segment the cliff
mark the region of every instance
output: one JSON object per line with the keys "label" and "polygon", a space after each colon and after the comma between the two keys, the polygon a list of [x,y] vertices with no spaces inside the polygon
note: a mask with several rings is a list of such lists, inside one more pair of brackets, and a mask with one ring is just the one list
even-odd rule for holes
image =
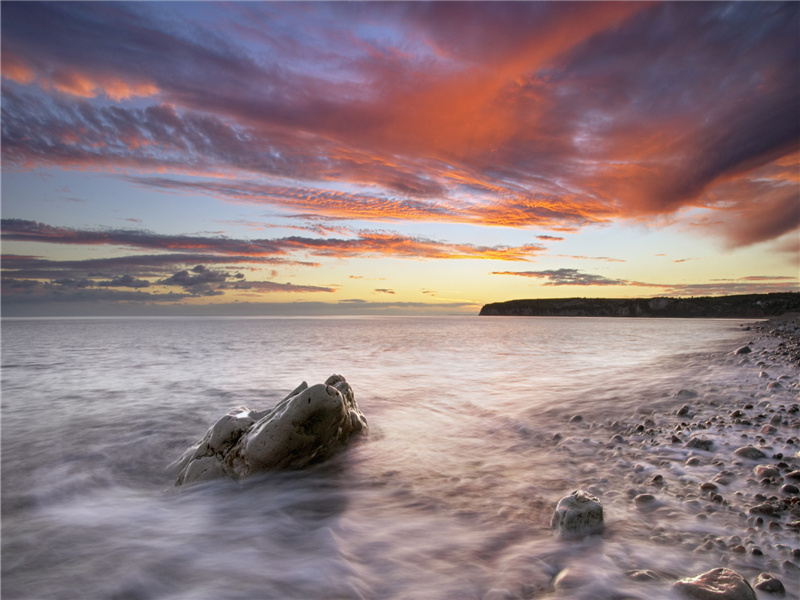
{"label": "cliff", "polygon": [[559,299],[524,299],[488,304],[482,307],[480,316],[574,316],[672,318],[754,318],[769,317],[800,310],[800,292],[782,293],[737,295],[713,297],[672,298],[668,297],[623,299],[575,298]]}

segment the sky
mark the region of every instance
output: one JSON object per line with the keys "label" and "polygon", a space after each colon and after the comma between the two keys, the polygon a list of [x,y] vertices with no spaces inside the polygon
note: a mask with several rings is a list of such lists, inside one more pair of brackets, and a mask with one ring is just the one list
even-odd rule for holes
{"label": "sky", "polygon": [[1,2],[2,52],[2,316],[476,314],[484,303],[522,298],[700,296],[799,290],[800,259],[800,3],[474,2],[111,2]]}

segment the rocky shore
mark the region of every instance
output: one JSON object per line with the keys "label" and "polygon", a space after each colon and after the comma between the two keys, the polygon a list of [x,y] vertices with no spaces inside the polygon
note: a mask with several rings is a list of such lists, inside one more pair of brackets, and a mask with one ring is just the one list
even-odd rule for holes
{"label": "rocky shore", "polygon": [[[723,386],[678,390],[660,410],[607,422],[593,422],[591,415],[568,415],[563,429],[553,435],[554,459],[578,466],[582,475],[554,508],[552,523],[555,547],[536,556],[535,574],[500,582],[483,600],[530,598],[686,598],[732,600],[800,598],[800,325],[800,314],[795,313],[739,327],[750,338],[747,344],[731,349],[723,359],[735,377]],[[652,551],[636,553],[637,547],[663,547],[663,560],[654,559]],[[590,514],[567,513],[573,509],[594,511]],[[610,575],[620,568],[625,576]]]}

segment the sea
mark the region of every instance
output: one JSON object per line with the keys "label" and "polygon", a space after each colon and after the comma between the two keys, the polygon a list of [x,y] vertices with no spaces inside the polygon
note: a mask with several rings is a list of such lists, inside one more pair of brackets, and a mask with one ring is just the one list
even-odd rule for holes
{"label": "sea", "polygon": [[[611,435],[613,422],[672,412],[689,398],[717,397],[722,412],[739,398],[758,398],[759,381],[729,357],[731,351],[748,340],[741,321],[685,319],[364,316],[320,318],[116,318],[8,319],[2,320],[2,599],[95,599],[280,599],[471,599],[517,597],[671,598],[668,586],[637,587],[627,574],[638,568],[679,575],[719,565],[672,538],[652,535],[665,525],[654,516],[631,511],[624,493],[630,468],[623,452],[612,462],[598,453]],[[334,372],[347,378],[371,430],[329,461],[298,471],[265,473],[240,481],[220,480],[176,488],[173,462],[231,407],[270,408],[301,382],[321,383]],[[593,540],[558,540],[549,524],[557,500],[578,488],[593,488],[606,505],[607,532]],[[593,583],[554,590],[552,578],[569,566]],[[693,530],[700,522],[678,508],[667,515],[667,528]]]}

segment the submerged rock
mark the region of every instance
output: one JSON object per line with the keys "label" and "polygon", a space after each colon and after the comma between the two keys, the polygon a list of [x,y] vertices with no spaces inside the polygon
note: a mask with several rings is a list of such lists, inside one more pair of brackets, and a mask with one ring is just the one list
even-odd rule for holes
{"label": "submerged rock", "polygon": [[555,531],[556,537],[564,539],[573,539],[603,532],[604,527],[603,516],[603,508],[598,498],[588,492],[581,490],[576,490],[559,501],[551,521],[551,526]]}
{"label": "submerged rock", "polygon": [[686,578],[677,581],[672,587],[683,596],[692,600],[757,600],[756,594],[743,576],[735,571],[725,568],[717,568],[694,577]]}
{"label": "submerged rock", "polygon": [[687,448],[700,450],[705,451],[711,451],[714,447],[714,441],[705,437],[698,436],[694,436],[683,446]]}
{"label": "submerged rock", "polygon": [[770,573],[765,572],[758,575],[754,587],[760,591],[782,596],[784,596],[786,592],[784,585],[780,580]]}
{"label": "submerged rock", "polygon": [[180,471],[175,485],[181,485],[227,476],[238,479],[263,471],[300,468],[330,457],[353,435],[366,432],[368,428],[366,420],[356,404],[352,389],[343,376],[333,375],[324,383],[310,387],[304,382],[272,409],[259,412],[241,406],[231,410],[212,426],[198,443],[188,449],[176,464]]}

